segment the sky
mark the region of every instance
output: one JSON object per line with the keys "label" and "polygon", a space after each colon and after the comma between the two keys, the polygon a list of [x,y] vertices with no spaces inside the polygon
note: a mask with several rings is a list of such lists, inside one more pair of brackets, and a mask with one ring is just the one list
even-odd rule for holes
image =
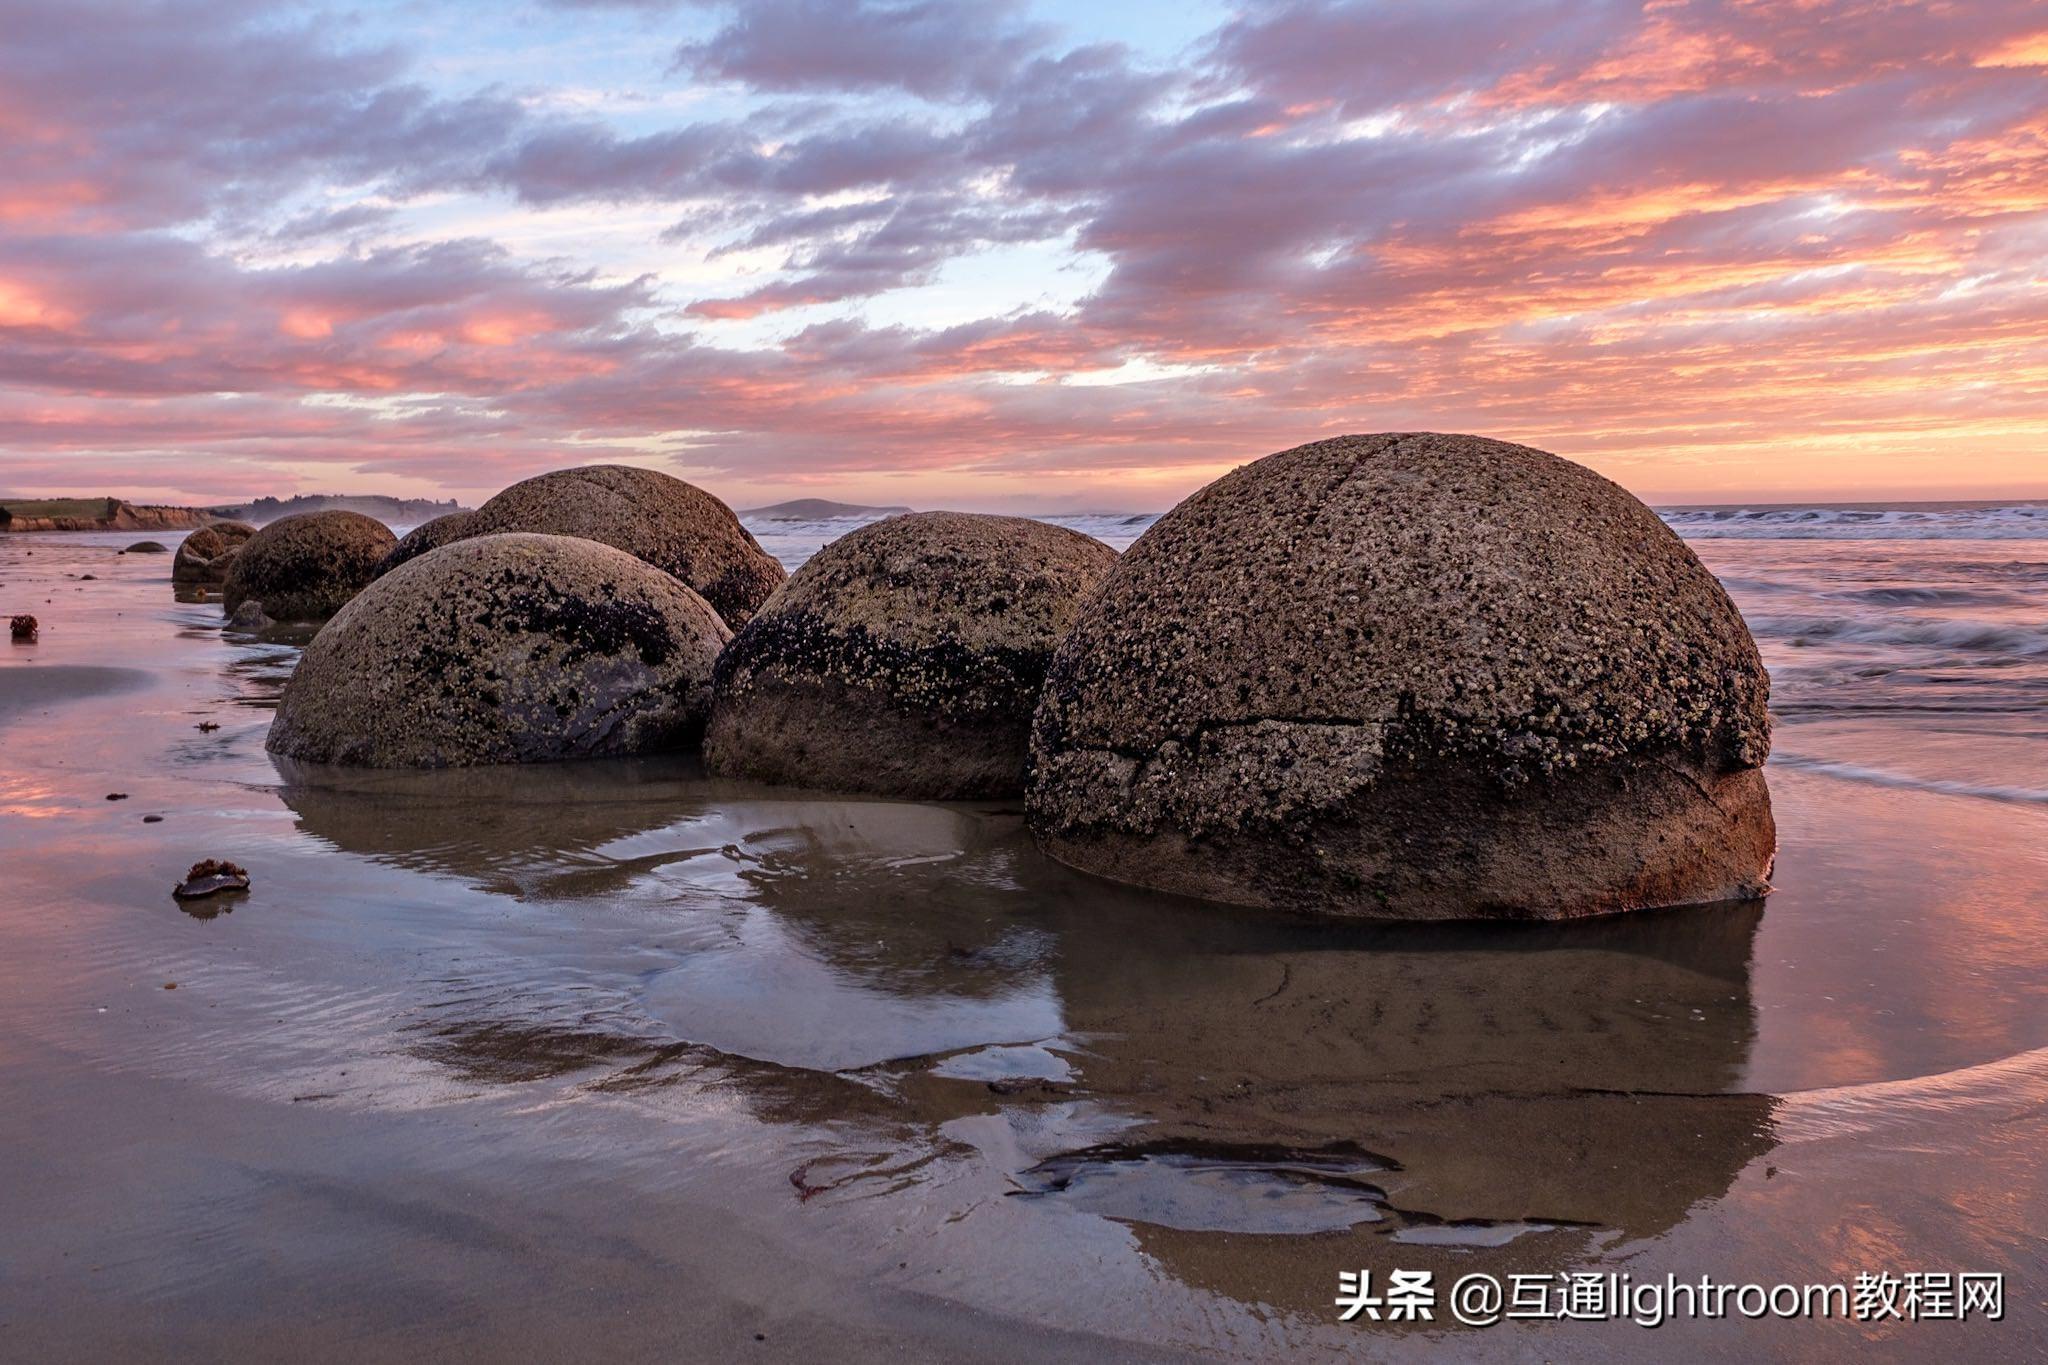
{"label": "sky", "polygon": [[545,468],[613,461],[660,467],[744,505],[792,496],[1008,510],[1157,510],[1258,455],[1345,431],[1460,430],[1528,443],[1587,463],[1652,502],[2048,496],[2048,4],[2016,0],[1284,0],[1236,5],[1205,0],[521,0],[302,4],[265,0],[0,0],[0,492],[204,502],[330,490],[478,498]]}

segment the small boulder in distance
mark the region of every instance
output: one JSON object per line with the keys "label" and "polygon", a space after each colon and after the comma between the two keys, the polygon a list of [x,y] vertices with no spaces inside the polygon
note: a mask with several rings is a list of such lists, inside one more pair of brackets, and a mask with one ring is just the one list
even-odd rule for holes
{"label": "small boulder in distance", "polygon": [[174,583],[190,585],[217,585],[223,583],[234,554],[257,532],[255,527],[242,522],[224,521],[210,524],[193,531],[180,542],[173,562],[172,575]]}
{"label": "small boulder in distance", "polygon": [[235,554],[223,587],[224,613],[235,618],[246,602],[259,602],[263,613],[275,621],[321,621],[333,615],[371,581],[377,565],[397,541],[388,528],[373,519],[354,512],[334,510],[283,517],[258,531]]}
{"label": "small boulder in distance", "polygon": [[446,514],[419,525],[404,535],[377,566],[376,575],[380,577],[407,562],[441,546],[467,537],[477,514],[472,509]]}

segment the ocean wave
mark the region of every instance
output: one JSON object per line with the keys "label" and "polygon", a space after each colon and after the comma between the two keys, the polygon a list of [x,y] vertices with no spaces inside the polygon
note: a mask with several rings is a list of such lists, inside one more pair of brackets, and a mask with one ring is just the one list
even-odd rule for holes
{"label": "ocean wave", "polygon": [[1866,602],[1881,605],[1968,606],[1991,606],[2024,605],[2023,600],[2008,593],[1978,589],[1925,586],[1887,586],[1825,594],[1838,600]]}
{"label": "ocean wave", "polygon": [[1930,778],[1843,762],[1779,753],[1770,758],[1770,765],[1879,786],[2026,804],[2048,804],[2048,790],[2010,785],[1978,783],[1947,779]]}
{"label": "ocean wave", "polygon": [[1887,1130],[1927,1128],[1936,1141],[1955,1142],[1960,1120],[1975,1118],[2001,1125],[2037,1114],[2048,1097],[2048,1048],[2039,1048],[1975,1066],[1925,1076],[1795,1092],[1785,1095],[1773,1119],[1780,1142],[1856,1139]]}
{"label": "ocean wave", "polygon": [[1792,641],[1867,644],[1876,646],[1934,648],[1953,652],[1993,654],[2016,658],[2048,657],[2048,627],[1993,623],[1951,619],[1880,618],[1758,614],[1745,618],[1754,636]]}
{"label": "ocean wave", "polygon": [[[742,522],[768,552],[779,560],[792,571],[823,546],[883,517],[880,513],[804,520],[742,518]],[[1160,516],[1156,513],[1093,513],[1089,514],[1045,514],[1034,518],[1084,533],[1122,552]]]}
{"label": "ocean wave", "polygon": [[1768,579],[1717,574],[1718,579],[1726,591],[1739,598],[1746,595],[1758,595],[1807,594],[1813,591],[1808,584],[1792,580]]}
{"label": "ocean wave", "polygon": [[1887,507],[1823,506],[1782,506],[1661,509],[1658,515],[1683,536],[1699,539],[1967,539],[1979,540],[2048,539],[2048,503],[2017,503],[2006,505],[1904,505]]}
{"label": "ocean wave", "polygon": [[[1905,505],[1883,508],[1842,506],[1674,508],[1658,509],[1658,516],[1682,535],[1692,539],[2048,540],[2048,503],[2018,503],[1999,506],[1939,506]],[[1158,520],[1161,512],[1130,513],[1026,514],[1089,534],[1113,544],[1126,544]],[[810,540],[830,540],[877,518],[873,516],[850,516],[803,521],[742,518],[757,535],[770,534]]]}
{"label": "ocean wave", "polygon": [[1112,544],[1126,544],[1151,526],[1161,515],[1157,513],[1108,513],[1104,514],[1048,514],[1039,518],[1095,537]]}

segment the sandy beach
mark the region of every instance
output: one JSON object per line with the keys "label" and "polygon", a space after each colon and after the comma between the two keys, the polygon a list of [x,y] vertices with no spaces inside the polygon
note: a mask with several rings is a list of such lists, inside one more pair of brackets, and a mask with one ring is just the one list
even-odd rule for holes
{"label": "sandy beach", "polygon": [[[1819,552],[1787,541],[1695,542],[1756,628],[1778,681],[1779,747],[1769,772],[1783,842],[1770,899],[1548,926],[1335,925],[1188,902],[1093,881],[1039,856],[1011,803],[903,804],[711,780],[688,758],[346,776],[271,759],[262,742],[297,643],[222,628],[217,604],[173,600],[166,557],[117,557],[118,537],[47,535],[0,541],[0,595],[38,611],[43,636],[0,657],[0,820],[9,950],[0,964],[0,1131],[16,1178],[0,1186],[0,1351],[14,1358],[579,1358],[697,1355],[1088,1359],[1380,1355],[1639,1357],[1644,1330],[1629,1323],[1336,1323],[1331,1307],[1340,1270],[1632,1275],[1802,1284],[1876,1271],[2005,1272],[2006,1319],[1955,1323],[1670,1321],[1655,1347],[1704,1359],[1907,1357],[1934,1348],[2015,1361],[2043,1352],[2041,1143],[2048,1139],[2048,796],[2040,785],[2040,543],[1906,540]],[[249,894],[180,908],[169,887],[201,856],[248,866]],[[1987,599],[1872,614],[1854,602],[1905,585]],[[801,528],[769,550],[801,559]]]}

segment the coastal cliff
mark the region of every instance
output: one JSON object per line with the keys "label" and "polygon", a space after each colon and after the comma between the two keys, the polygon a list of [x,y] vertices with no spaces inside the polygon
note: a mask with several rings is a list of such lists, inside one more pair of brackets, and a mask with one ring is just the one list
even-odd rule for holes
{"label": "coastal cliff", "polygon": [[134,505],[115,498],[28,500],[0,503],[0,532],[144,530],[180,530],[200,527],[215,519],[212,514],[196,508]]}

